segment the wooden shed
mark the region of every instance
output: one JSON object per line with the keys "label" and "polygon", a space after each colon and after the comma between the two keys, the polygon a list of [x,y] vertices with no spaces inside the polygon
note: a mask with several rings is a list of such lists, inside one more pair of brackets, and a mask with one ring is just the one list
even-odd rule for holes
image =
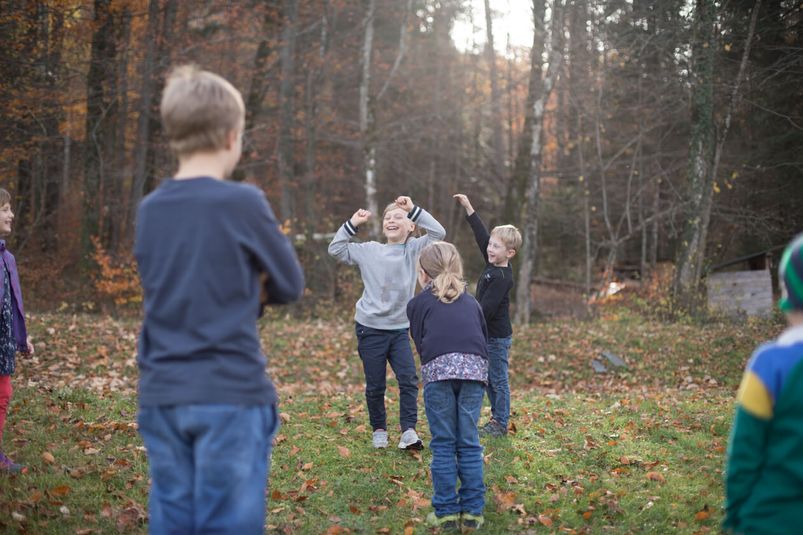
{"label": "wooden shed", "polygon": [[765,317],[772,315],[774,300],[772,269],[773,265],[773,253],[782,249],[783,245],[712,266],[706,278],[708,308],[712,311],[718,311],[734,318],[743,315]]}

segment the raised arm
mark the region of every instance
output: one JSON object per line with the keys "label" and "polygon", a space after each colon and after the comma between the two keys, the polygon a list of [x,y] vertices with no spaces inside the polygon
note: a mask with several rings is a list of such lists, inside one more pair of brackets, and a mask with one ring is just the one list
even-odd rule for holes
{"label": "raised arm", "polygon": [[419,248],[423,248],[425,245],[434,241],[439,241],[444,239],[446,235],[446,231],[442,225],[428,212],[419,206],[414,205],[410,197],[400,196],[395,201],[398,206],[406,211],[410,220],[421,228],[426,231],[426,236],[409,241]]}
{"label": "raised arm", "polygon": [[488,244],[490,239],[490,235],[479,215],[477,214],[466,195],[462,194],[456,194],[452,197],[466,210],[466,218],[474,234],[475,240],[486,263],[488,262],[487,251]]}
{"label": "raised arm", "polygon": [[371,211],[360,209],[355,212],[353,216],[342,225],[338,230],[328,248],[328,253],[339,261],[351,265],[358,264],[361,259],[364,255],[364,244],[350,243],[351,238],[357,234],[359,226],[370,218]]}

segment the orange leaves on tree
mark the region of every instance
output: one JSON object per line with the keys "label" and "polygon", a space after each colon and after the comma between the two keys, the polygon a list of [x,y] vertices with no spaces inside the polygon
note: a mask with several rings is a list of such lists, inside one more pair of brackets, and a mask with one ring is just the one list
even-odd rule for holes
{"label": "orange leaves on tree", "polygon": [[98,272],[93,276],[96,293],[103,299],[109,301],[118,306],[142,302],[142,292],[134,259],[129,253],[125,258],[115,259],[107,252],[97,237],[92,237],[93,252],[92,257],[98,267]]}

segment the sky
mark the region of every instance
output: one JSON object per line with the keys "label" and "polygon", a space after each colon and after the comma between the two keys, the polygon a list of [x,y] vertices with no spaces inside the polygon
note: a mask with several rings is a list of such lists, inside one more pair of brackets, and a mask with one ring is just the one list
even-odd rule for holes
{"label": "sky", "polygon": [[[490,6],[493,13],[493,30],[495,47],[500,54],[504,54],[506,49],[508,36],[513,47],[531,47],[533,35],[532,24],[532,0],[490,0]],[[468,4],[471,14],[467,13],[456,20],[451,34],[457,48],[461,50],[467,50],[471,48],[473,42],[472,33],[478,47],[484,46],[486,40],[484,0],[470,0]],[[472,14],[474,30],[472,31]]]}

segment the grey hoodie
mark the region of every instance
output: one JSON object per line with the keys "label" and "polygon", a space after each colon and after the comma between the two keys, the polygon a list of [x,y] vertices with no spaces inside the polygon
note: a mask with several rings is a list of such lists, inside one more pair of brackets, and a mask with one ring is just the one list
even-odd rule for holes
{"label": "grey hoodie", "polygon": [[404,329],[410,327],[406,312],[407,303],[414,295],[417,278],[416,270],[418,257],[421,251],[427,244],[441,240],[445,237],[445,230],[433,216],[418,206],[414,206],[407,217],[427,232],[425,236],[409,239],[403,244],[385,244],[374,241],[363,243],[353,243],[349,240],[358,232],[348,219],[338,230],[328,248],[329,254],[344,263],[359,266],[364,286],[363,294],[356,304],[355,321],[368,327],[385,330]]}

